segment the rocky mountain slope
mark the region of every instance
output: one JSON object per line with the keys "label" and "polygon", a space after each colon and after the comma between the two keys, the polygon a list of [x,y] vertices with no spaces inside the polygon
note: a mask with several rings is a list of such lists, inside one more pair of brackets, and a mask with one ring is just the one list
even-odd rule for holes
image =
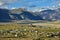
{"label": "rocky mountain slope", "polygon": [[60,9],[59,8],[57,9],[51,10],[53,9],[48,9],[40,11],[41,12],[36,12],[28,11],[24,9],[20,8],[16,9],[11,9],[13,10],[4,9],[0,9],[0,22],[6,22],[14,20],[45,20],[49,21],[60,20]]}

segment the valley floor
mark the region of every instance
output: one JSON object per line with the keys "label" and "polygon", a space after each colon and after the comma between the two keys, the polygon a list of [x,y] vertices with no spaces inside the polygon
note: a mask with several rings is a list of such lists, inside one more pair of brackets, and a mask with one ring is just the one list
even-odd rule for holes
{"label": "valley floor", "polygon": [[10,24],[6,23],[0,23],[0,40],[60,40],[60,21],[56,21],[54,22],[50,22],[36,23],[31,23],[27,24],[15,23],[8,23]]}

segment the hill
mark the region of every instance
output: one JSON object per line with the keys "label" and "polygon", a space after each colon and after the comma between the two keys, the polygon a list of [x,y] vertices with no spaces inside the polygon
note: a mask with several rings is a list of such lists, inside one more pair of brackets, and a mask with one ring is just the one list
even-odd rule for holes
{"label": "hill", "polygon": [[21,8],[17,8],[19,9],[11,9],[13,10],[5,9],[0,9],[0,22],[6,22],[14,20],[44,20],[51,21],[60,20],[60,8],[56,9],[51,10],[53,9],[48,9],[44,10],[37,12],[39,11],[35,12],[29,11],[25,9]]}

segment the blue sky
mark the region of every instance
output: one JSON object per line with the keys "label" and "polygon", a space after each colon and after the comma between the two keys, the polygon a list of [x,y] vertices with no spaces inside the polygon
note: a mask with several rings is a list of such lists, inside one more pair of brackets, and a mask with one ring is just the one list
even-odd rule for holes
{"label": "blue sky", "polygon": [[11,9],[12,8],[21,8],[21,7],[29,9],[37,8],[41,8],[54,7],[60,7],[60,0],[0,0],[0,8],[3,8],[1,7],[5,8],[4,7],[7,8]]}

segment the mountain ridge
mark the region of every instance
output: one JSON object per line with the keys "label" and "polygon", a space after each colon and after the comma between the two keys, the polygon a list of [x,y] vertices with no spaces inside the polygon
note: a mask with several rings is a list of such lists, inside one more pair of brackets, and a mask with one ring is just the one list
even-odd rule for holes
{"label": "mountain ridge", "polygon": [[49,9],[43,10],[39,12],[35,12],[29,11],[25,9],[21,8],[17,8],[19,9],[14,9],[10,10],[6,9],[0,9],[0,22],[6,22],[14,20],[45,20],[49,21],[60,20],[60,8],[56,10],[54,9],[55,10]]}

